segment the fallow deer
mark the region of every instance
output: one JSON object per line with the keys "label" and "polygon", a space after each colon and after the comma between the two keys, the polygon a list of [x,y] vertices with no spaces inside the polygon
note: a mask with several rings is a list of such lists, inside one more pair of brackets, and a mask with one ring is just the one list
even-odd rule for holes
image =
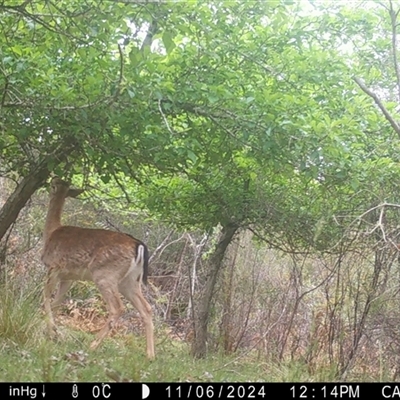
{"label": "fallow deer", "polygon": [[[44,231],[44,243],[42,255],[42,261],[48,269],[48,274],[44,289],[44,305],[50,335],[54,334],[56,329],[53,317],[52,310],[61,304],[73,281],[80,280],[89,280],[95,283],[106,303],[109,314],[107,322],[98,333],[96,338],[91,344],[90,349],[97,348],[112,328],[122,313],[123,307],[119,294],[120,293],[138,310],[144,323],[147,343],[147,358],[154,358],[154,346],[152,312],[151,307],[142,295],[141,283],[147,283],[148,263],[148,249],[144,243],[127,234],[103,229],[92,229],[73,226],[65,226],[61,224],[61,215],[66,197],[76,197],[84,190],[70,188],[70,184],[56,177],[51,180],[50,198]],[[51,296],[58,283],[58,290],[51,304]]]}

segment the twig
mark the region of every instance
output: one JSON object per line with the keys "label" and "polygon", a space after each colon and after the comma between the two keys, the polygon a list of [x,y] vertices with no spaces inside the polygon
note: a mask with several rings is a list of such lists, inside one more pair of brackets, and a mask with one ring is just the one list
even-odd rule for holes
{"label": "twig", "polygon": [[119,78],[116,91],[113,97],[113,100],[115,100],[119,95],[121,91],[123,78],[124,62],[124,60],[122,48],[120,44],[118,44],[118,50],[120,57],[120,63]]}
{"label": "twig", "polygon": [[164,122],[168,130],[171,134],[171,135],[175,136],[175,134],[170,127],[170,126],[164,113],[161,106],[161,99],[159,99],[158,102],[158,107]]}
{"label": "twig", "polygon": [[156,249],[153,253],[149,260],[149,265],[157,255],[159,258],[166,248],[172,244],[176,243],[180,241],[186,237],[184,233],[180,238],[176,239],[171,242],[167,243],[167,242],[172,235],[174,232],[175,234],[175,230],[172,230],[162,242]]}
{"label": "twig", "polygon": [[[161,255],[166,248],[172,244],[176,243],[180,241],[185,238],[186,238],[185,234],[184,234],[179,238],[177,239],[172,241],[165,245],[164,246],[159,252],[158,256],[162,256]],[[150,262],[151,261],[152,261],[154,257],[152,257],[149,260],[149,264]],[[152,255],[154,256],[154,254]]]}
{"label": "twig", "polygon": [[378,224],[382,233],[384,242],[386,242],[387,241],[385,232],[384,227],[383,221],[385,209],[384,206],[381,210]]}
{"label": "twig", "polygon": [[149,265],[153,260],[162,250],[166,245],[166,244],[172,235],[175,231],[174,229],[172,230],[171,230],[161,243],[154,251],[149,259]]}
{"label": "twig", "polygon": [[2,100],[1,98],[0,108],[4,108],[3,107],[5,103],[5,99],[7,95],[9,83],[8,77],[5,77],[5,83],[3,91]]}
{"label": "twig", "polygon": [[278,325],[283,317],[287,307],[287,304],[284,304],[284,306],[279,316],[275,322],[269,326],[267,330],[263,333],[253,345],[243,353],[238,356],[232,360],[222,365],[217,368],[213,369],[213,373],[219,370],[224,369],[228,366],[236,362],[244,357],[257,347],[261,341],[265,340],[268,335],[276,325]]}
{"label": "twig", "polygon": [[129,195],[125,188],[125,187],[119,180],[115,172],[116,171],[113,171],[111,172],[113,176],[115,181],[121,190],[123,192],[128,203],[131,203],[131,200]]}

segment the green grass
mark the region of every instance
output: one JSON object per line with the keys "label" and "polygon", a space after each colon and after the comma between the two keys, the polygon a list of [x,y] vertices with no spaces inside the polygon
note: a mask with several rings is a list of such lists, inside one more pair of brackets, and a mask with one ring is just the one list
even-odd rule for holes
{"label": "green grass", "polygon": [[74,332],[74,336],[81,337],[82,342],[70,339],[58,342],[54,342],[44,339],[30,345],[22,347],[8,341],[1,343],[0,381],[92,382],[105,381],[176,382],[182,381],[209,382],[259,381],[263,382],[284,381],[288,382],[317,381],[330,381],[334,380],[332,371],[323,371],[310,375],[304,365],[295,362],[280,364],[261,363],[250,357],[230,357],[219,355],[213,355],[201,360],[190,358],[187,346],[175,346],[173,342],[156,347],[158,352],[154,361],[147,360],[144,353],[145,343],[141,338],[112,338],[106,339],[103,346],[94,352],[87,351],[92,336]]}
{"label": "green grass", "polygon": [[15,280],[7,281],[0,285],[0,350],[4,340],[21,346],[36,339],[38,332],[38,328],[41,324],[39,308],[41,292],[38,287],[23,290]]}
{"label": "green grass", "polygon": [[92,382],[105,381],[139,381],[146,382],[168,381],[172,382],[179,381],[213,382],[252,381],[270,382],[275,381],[335,381],[335,369],[328,365],[311,372],[305,363],[291,360],[279,363],[258,359],[255,353],[236,354],[228,356],[220,354],[213,354],[204,359],[198,360],[192,358],[189,353],[189,344],[175,340],[168,336],[162,325],[156,322],[156,360],[148,361],[145,355],[145,340],[143,336],[129,335],[117,335],[106,339],[97,351],[90,351],[89,346],[94,336],[77,329],[73,329],[67,326],[59,326],[60,336],[54,341],[49,339],[46,334],[46,327],[42,309],[42,287],[27,288],[20,284],[7,282],[0,285],[0,381]]}
{"label": "green grass", "polygon": [[16,281],[0,284],[0,381],[111,381],[116,380],[145,381],[231,381],[264,380],[268,378],[266,367],[252,358],[232,356],[213,355],[203,360],[194,360],[189,354],[189,347],[187,343],[174,340],[167,336],[160,325],[156,331],[156,360],[148,361],[145,354],[145,340],[143,336],[119,335],[107,338],[96,351],[89,351],[89,347],[94,335],[65,326],[59,326],[60,336],[55,340],[50,340],[46,334],[46,327],[42,307],[42,287],[32,288]]}
{"label": "green grass", "polygon": [[143,339],[129,335],[125,338],[121,337],[108,338],[100,348],[93,352],[87,350],[93,335],[84,334],[80,332],[68,332],[69,339],[52,342],[44,337],[33,341],[22,346],[10,340],[1,339],[0,350],[1,357],[0,370],[0,381],[111,381],[115,380],[144,381],[249,381],[259,380],[263,381],[267,379],[267,374],[261,374],[260,364],[255,364],[248,360],[240,360],[219,356],[211,356],[203,360],[195,360],[190,357],[188,349],[186,345],[165,342],[157,347],[157,355],[155,361],[148,361],[145,356],[145,343]]}

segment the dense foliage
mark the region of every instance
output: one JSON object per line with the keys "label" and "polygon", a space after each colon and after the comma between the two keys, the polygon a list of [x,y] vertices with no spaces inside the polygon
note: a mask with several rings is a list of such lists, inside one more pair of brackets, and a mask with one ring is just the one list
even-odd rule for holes
{"label": "dense foliage", "polygon": [[[355,227],[377,233],[376,223],[385,237],[381,214],[365,212],[384,203],[396,203],[399,170],[400,130],[396,122],[400,89],[400,69],[397,59],[397,19],[400,8],[398,2],[354,4],[350,3],[315,4],[311,2],[221,1],[164,2],[72,0],[65,1],[5,0],[0,3],[1,22],[0,27],[0,176],[15,180],[17,189],[9,203],[18,202],[19,185],[38,171],[36,190],[53,172],[93,186],[102,187],[107,194],[123,193],[135,208],[145,209],[151,217],[185,228],[197,228],[209,232],[219,226],[236,230],[251,229],[259,240],[289,252],[336,252],[340,243],[355,247]],[[387,222],[397,217],[395,208],[386,211]],[[0,223],[9,211],[9,204],[0,211]],[[12,213],[17,213],[29,196],[29,192]],[[373,242],[383,237],[364,235]]]}

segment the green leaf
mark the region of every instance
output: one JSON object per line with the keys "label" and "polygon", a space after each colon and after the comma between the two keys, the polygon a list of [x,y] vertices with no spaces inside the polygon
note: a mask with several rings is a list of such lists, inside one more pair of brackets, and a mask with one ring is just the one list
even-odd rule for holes
{"label": "green leaf", "polygon": [[176,46],[172,38],[171,32],[165,31],[162,37],[163,43],[168,54],[171,53],[171,52]]}

